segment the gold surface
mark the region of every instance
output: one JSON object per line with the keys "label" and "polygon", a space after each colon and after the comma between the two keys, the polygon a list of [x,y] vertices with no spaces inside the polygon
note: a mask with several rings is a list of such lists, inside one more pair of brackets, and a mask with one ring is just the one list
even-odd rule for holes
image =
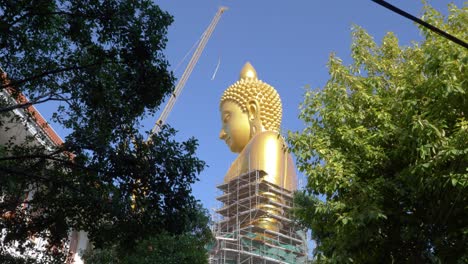
{"label": "gold surface", "polygon": [[244,79],[257,79],[257,74],[255,70],[252,65],[248,62],[244,65],[244,66],[240,73],[239,80]]}
{"label": "gold surface", "polygon": [[[232,85],[223,93],[220,104],[222,128],[219,137],[224,140],[232,152],[239,153],[224,177],[225,183],[249,171],[262,170],[267,173],[266,180],[280,187],[293,191],[297,188],[297,178],[291,156],[286,150],[284,139],[279,135],[282,113],[282,107],[280,97],[274,88],[268,84],[259,80],[256,71],[250,63],[246,63],[240,74],[240,79]],[[253,224],[272,231],[278,231],[281,227],[276,218],[262,217],[255,220]],[[275,206],[268,204],[262,204],[257,207],[271,214],[283,214],[281,210]],[[280,197],[268,192],[268,198],[273,201],[279,201]]]}

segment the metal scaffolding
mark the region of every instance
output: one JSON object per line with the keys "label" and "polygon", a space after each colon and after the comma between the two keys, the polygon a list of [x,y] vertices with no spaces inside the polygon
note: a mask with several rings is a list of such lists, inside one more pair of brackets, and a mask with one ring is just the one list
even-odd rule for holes
{"label": "metal scaffolding", "polygon": [[[262,263],[266,264],[281,263],[305,263],[307,258],[307,244],[305,231],[300,229],[291,219],[290,209],[294,206],[292,192],[265,180],[266,172],[259,170],[254,170],[239,176],[229,182],[216,186],[223,194],[216,199],[222,203],[222,207],[216,211],[219,219],[215,220],[214,231],[216,242],[210,249],[210,264],[217,264],[244,263],[253,264]],[[273,231],[260,223],[266,219],[274,225],[277,231]]]}

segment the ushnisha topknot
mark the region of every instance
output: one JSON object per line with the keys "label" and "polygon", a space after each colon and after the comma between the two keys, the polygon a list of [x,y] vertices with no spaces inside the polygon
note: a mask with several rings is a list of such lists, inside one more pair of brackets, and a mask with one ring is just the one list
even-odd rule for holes
{"label": "ushnisha topknot", "polygon": [[267,130],[279,132],[282,116],[282,106],[280,98],[277,92],[273,87],[257,78],[257,73],[251,64],[247,62],[241,71],[239,80],[225,90],[221,98],[220,105],[224,102],[229,100],[239,105],[243,112],[247,112],[247,109],[249,100],[256,99],[260,106],[260,117],[263,127]]}

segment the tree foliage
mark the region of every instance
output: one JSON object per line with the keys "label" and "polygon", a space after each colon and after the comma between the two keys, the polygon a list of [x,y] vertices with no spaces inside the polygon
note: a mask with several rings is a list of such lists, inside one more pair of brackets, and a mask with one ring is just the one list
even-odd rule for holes
{"label": "tree foliage", "polygon": [[[328,63],[330,79],[322,89],[306,91],[300,117],[307,125],[303,131],[290,133],[289,140],[292,150],[297,156],[298,168],[308,176],[307,188],[296,196],[296,216],[312,230],[312,237],[317,243],[314,253],[317,263],[466,263],[468,259],[468,109],[468,50],[423,28],[424,41],[401,48],[394,34],[388,32],[379,45],[360,27],[353,29],[352,64],[346,67],[336,55],[331,55]],[[426,4],[423,20],[467,41],[468,9],[450,5],[447,19]]]}
{"label": "tree foliage", "polygon": [[84,258],[86,263],[91,264],[105,264],[109,263],[122,264],[159,264],[172,264],[187,263],[200,264],[207,263],[208,257],[207,251],[204,246],[211,242],[211,233],[210,229],[206,228],[209,220],[207,216],[208,212],[200,207],[198,209],[198,215],[195,213],[192,225],[191,231],[178,235],[171,235],[166,232],[148,238],[138,242],[134,250],[130,252],[123,250],[117,245],[111,245],[101,249],[93,250],[86,252]]}
{"label": "tree foliage", "polygon": [[[138,242],[160,233],[175,236],[196,232],[192,218],[200,213],[197,202],[191,194],[191,184],[197,180],[197,175],[206,165],[195,156],[197,143],[194,138],[181,143],[174,140],[175,130],[165,127],[147,143],[139,131],[141,119],[155,113],[164,98],[172,92],[174,79],[162,52],[165,47],[167,29],[173,18],[149,0],[119,1],[83,0],[78,1],[56,0],[24,0],[18,1],[0,0],[0,65],[5,74],[1,75],[1,91],[10,93],[17,103],[2,101],[0,105],[0,135],[6,135],[12,124],[21,123],[17,115],[12,115],[14,109],[25,109],[31,105],[47,102],[56,109],[53,115],[54,121],[70,131],[63,145],[38,144],[35,135],[20,143],[14,136],[0,148],[0,228],[1,232],[0,255],[6,258],[14,257],[8,249],[15,245],[20,255],[30,248],[35,237],[46,241],[45,253],[55,260],[59,259],[71,229],[87,231],[94,246],[98,248],[117,243],[121,249],[133,250]],[[25,111],[29,120],[35,119],[35,115]],[[29,101],[22,100],[24,94]]]}
{"label": "tree foliage", "polygon": [[122,263],[129,264],[178,264],[182,263],[199,264],[207,263],[208,257],[207,252],[200,244],[195,236],[186,234],[182,235],[173,236],[165,234],[161,234],[138,243],[135,250],[128,255],[120,256],[118,247],[107,247],[103,249],[98,249],[88,253],[85,256],[85,262],[91,264],[104,264],[113,263],[118,264]]}

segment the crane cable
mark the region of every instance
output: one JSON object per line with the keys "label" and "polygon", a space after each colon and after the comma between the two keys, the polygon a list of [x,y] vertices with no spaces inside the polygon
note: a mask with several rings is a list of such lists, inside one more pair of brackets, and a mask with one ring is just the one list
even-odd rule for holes
{"label": "crane cable", "polygon": [[227,8],[225,7],[220,7],[217,12],[215,16],[208,27],[203,34],[198,46],[193,55],[180,79],[175,88],[159,119],[157,120],[150,133],[148,141],[151,137],[151,135],[158,133],[162,126],[165,122],[174,105],[184,86],[192,72],[197,62],[217,24],[221,16]]}
{"label": "crane cable", "polygon": [[179,68],[181,65],[182,64],[184,63],[187,58],[192,52],[197,45],[198,45],[202,38],[202,35],[192,46],[189,50],[180,61],[174,69],[173,71],[176,72]]}

